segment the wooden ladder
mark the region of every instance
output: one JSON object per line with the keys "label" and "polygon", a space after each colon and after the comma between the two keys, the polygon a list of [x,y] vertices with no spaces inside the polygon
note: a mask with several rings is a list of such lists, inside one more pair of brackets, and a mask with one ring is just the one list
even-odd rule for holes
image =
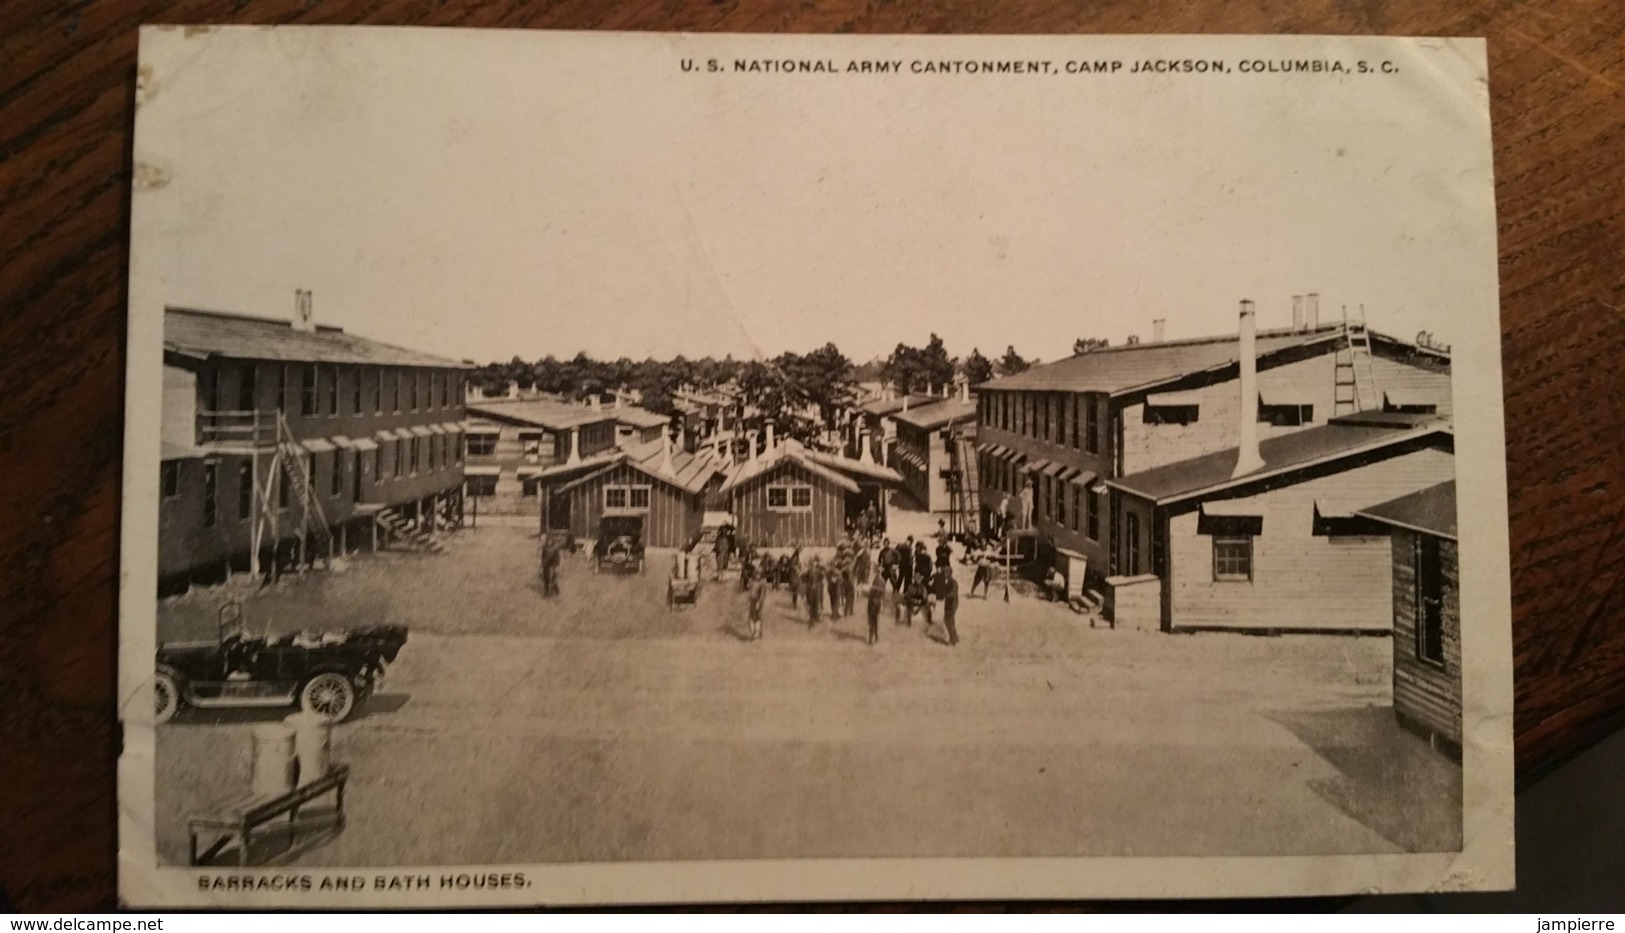
{"label": "wooden ladder", "polygon": [[980,528],[979,505],[979,470],[977,454],[974,441],[966,437],[960,437],[955,440],[959,471],[958,493],[960,500],[962,519],[961,531],[967,533]]}
{"label": "wooden ladder", "polygon": [[1343,326],[1344,344],[1336,351],[1334,383],[1334,413],[1338,415],[1380,409],[1382,397],[1375,377],[1369,331],[1366,323],[1363,305],[1358,307],[1355,315],[1351,316],[1346,304],[1343,308]]}

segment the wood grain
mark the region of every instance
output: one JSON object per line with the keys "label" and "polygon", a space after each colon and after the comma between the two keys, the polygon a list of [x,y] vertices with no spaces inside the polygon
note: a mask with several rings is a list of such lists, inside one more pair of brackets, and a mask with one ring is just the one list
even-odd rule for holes
{"label": "wood grain", "polygon": [[0,441],[7,483],[0,505],[0,711],[0,882],[21,909],[104,908],[114,906],[115,615],[130,142],[139,23],[373,23],[535,28],[890,33],[1370,33],[1488,36],[1496,158],[1513,556],[1519,771],[1576,745],[1625,704],[1625,429],[1625,70],[1625,3],[1537,5],[1508,0],[1466,4],[1391,0],[1257,0],[1189,5],[1182,0],[1047,3],[969,0],[903,5],[861,1],[740,4],[731,0],[561,0],[539,3],[408,0],[215,2],[9,0],[0,7],[0,281]]}

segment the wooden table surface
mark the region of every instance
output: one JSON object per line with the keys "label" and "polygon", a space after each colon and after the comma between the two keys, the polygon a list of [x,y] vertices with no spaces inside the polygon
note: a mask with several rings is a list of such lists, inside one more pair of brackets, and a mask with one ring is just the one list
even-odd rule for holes
{"label": "wooden table surface", "polygon": [[894,33],[1301,33],[1483,36],[1488,37],[1497,189],[1515,625],[1517,758],[1521,775],[1594,737],[1625,705],[1625,374],[1625,3],[1541,5],[1510,0],[1464,3],[1375,0],[1241,0],[1229,4],[1133,0],[1050,2],[975,0],[897,6],[864,0],[778,4],[710,0],[513,2],[334,0],[235,2],[6,0],[0,7],[0,357],[0,442],[6,486],[0,498],[0,847],[0,884],[21,909],[107,908],[115,905],[116,601],[127,237],[137,26],[143,23],[374,23],[527,28]]}

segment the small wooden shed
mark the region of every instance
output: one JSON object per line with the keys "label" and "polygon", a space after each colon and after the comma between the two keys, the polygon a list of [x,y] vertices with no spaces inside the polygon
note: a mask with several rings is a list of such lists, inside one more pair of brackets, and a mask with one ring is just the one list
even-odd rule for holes
{"label": "small wooden shed", "polygon": [[1391,528],[1393,572],[1393,707],[1398,720],[1453,756],[1459,756],[1462,733],[1462,696],[1459,573],[1455,481],[1449,481],[1361,510],[1356,514]]}
{"label": "small wooden shed", "polygon": [[662,439],[545,471],[540,478],[545,491],[543,520],[548,531],[566,531],[576,540],[596,540],[602,518],[607,515],[640,516],[644,521],[644,543],[651,548],[682,548],[699,532],[703,518],[705,492],[717,474],[718,467],[711,455],[677,451],[667,438]]}
{"label": "small wooden shed", "polygon": [[809,450],[794,440],[786,440],[755,457],[735,465],[723,481],[720,491],[728,497],[739,539],[764,547],[833,546],[848,533],[848,522],[873,501],[884,505],[883,491],[901,484],[901,476],[887,467]]}

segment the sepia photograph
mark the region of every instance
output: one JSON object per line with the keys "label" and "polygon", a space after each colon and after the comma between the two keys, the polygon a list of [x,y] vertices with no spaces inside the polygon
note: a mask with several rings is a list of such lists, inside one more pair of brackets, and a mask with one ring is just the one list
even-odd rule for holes
{"label": "sepia photograph", "polygon": [[1511,666],[1494,204],[1482,41],[1299,37],[852,37],[542,33],[388,29],[146,27],[138,72],[121,608],[121,894],[131,905],[361,907],[903,898],[1241,896],[1506,888],[1511,885]]}

